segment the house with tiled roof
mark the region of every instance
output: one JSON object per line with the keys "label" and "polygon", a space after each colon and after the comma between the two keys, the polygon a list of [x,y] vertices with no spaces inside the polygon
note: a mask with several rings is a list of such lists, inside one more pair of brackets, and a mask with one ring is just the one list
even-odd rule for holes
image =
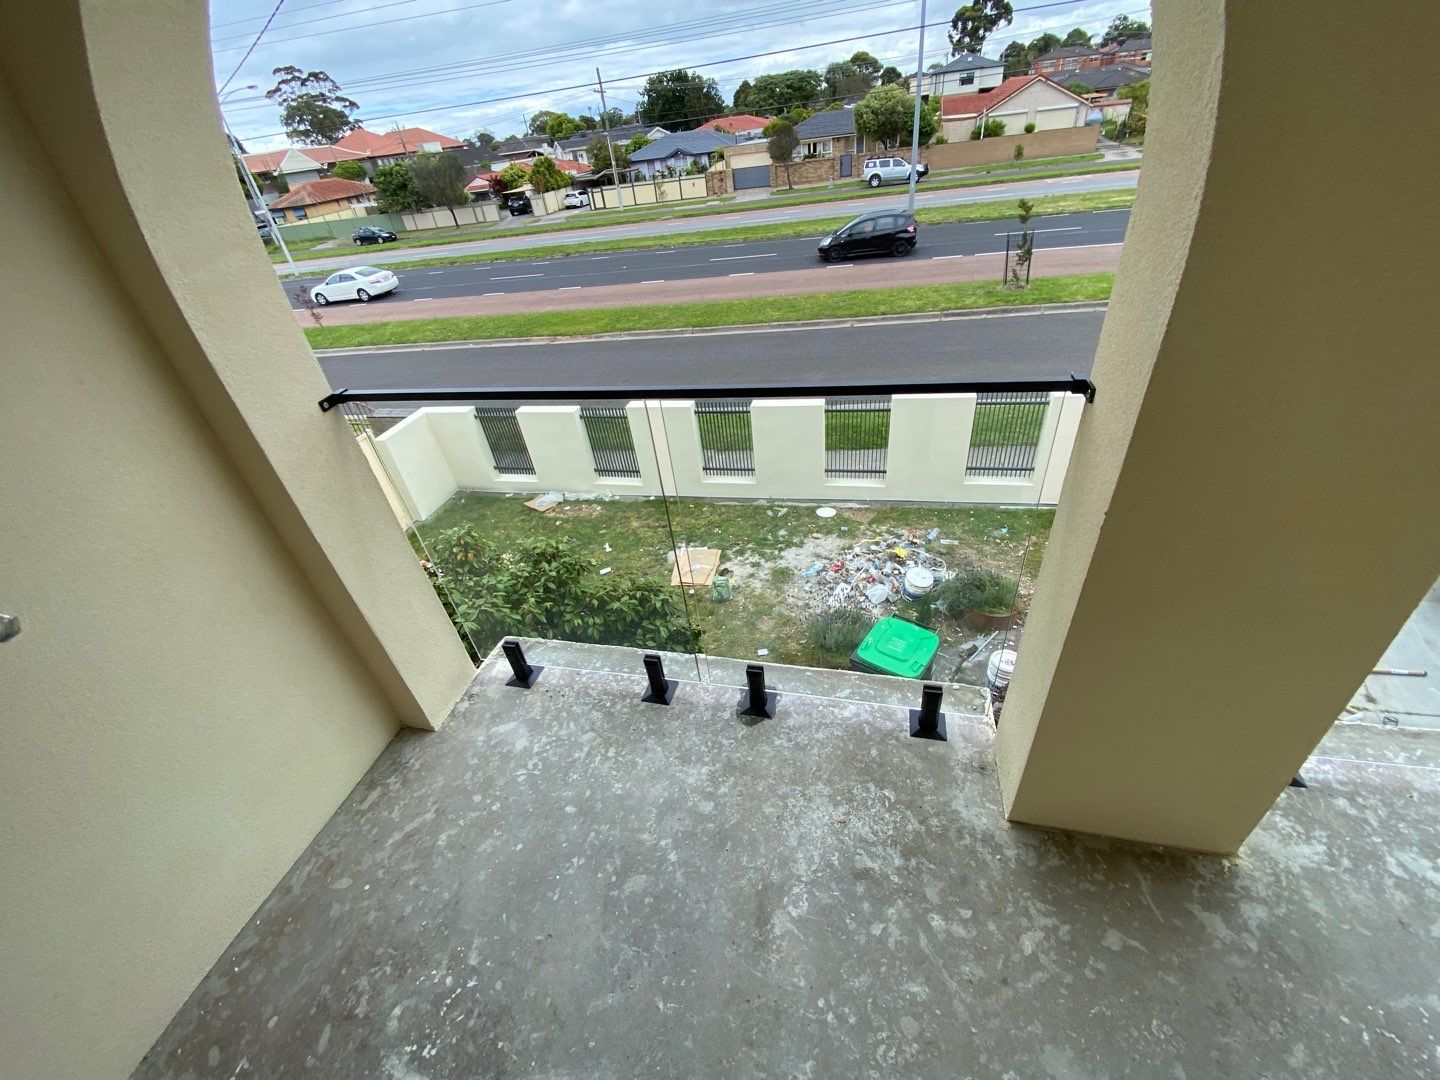
{"label": "house with tiled roof", "polygon": [[763,138],[763,129],[774,119],[752,114],[737,114],[732,116],[720,117],[698,126],[695,130],[718,132],[737,136],[742,141]]}
{"label": "house with tiled roof", "polygon": [[[559,152],[563,157],[590,165],[588,148],[591,141],[605,138],[605,132],[598,130],[585,130],[556,143]],[[670,133],[661,126],[636,123],[612,126],[609,134],[612,141],[618,146],[625,144],[639,135],[644,135],[652,140]]]}
{"label": "house with tiled roof", "polygon": [[536,136],[510,136],[497,145],[493,152],[493,164],[503,167],[508,163],[529,161],[539,156],[560,157],[560,152],[554,140],[545,134]]}
{"label": "house with tiled roof", "polygon": [[1034,125],[1033,130],[1046,130],[1084,126],[1090,111],[1089,103],[1082,97],[1042,76],[1031,74],[1009,78],[991,91],[972,94],[951,95],[941,98],[941,117],[943,132],[949,142],[971,138],[971,132],[982,123],[998,121],[1004,124],[1004,134],[1023,134],[1028,125]]}
{"label": "house with tiled roof", "polygon": [[846,106],[841,108],[823,110],[812,115],[796,126],[795,130],[798,141],[797,154],[802,158],[826,157],[852,155],[865,152],[865,138],[857,134],[854,121],[854,106]]}
{"label": "house with tiled roof", "polygon": [[375,187],[369,183],[332,177],[325,177],[295,185],[288,192],[270,203],[268,208],[272,216],[286,223],[330,217],[352,210],[361,210],[374,205]]}
{"label": "house with tiled roof", "polygon": [[[281,162],[289,160],[293,167],[291,176],[310,170],[320,175],[340,160],[364,160],[364,154],[334,146],[291,147],[273,151],[243,155],[244,164],[254,174],[281,174]],[[300,182],[314,177],[298,176]]]}
{"label": "house with tiled roof", "polygon": [[462,148],[464,144],[459,140],[419,127],[399,128],[382,133],[372,132],[362,127],[358,127],[336,142],[335,148],[357,153],[366,160],[368,170],[373,174],[375,168],[407,160],[420,152],[440,152]]}

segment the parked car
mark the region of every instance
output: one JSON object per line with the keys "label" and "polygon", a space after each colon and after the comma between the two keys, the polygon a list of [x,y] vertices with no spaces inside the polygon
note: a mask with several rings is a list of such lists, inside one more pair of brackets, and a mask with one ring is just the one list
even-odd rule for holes
{"label": "parked car", "polygon": [[398,237],[394,232],[372,226],[363,226],[352,232],[352,240],[356,245],[379,244],[396,241]]}
{"label": "parked car", "polygon": [[565,208],[586,208],[590,206],[590,201],[588,192],[576,190],[570,190],[564,195],[563,204]]}
{"label": "parked car", "polygon": [[917,225],[913,216],[905,211],[874,211],[861,215],[820,241],[817,251],[822,261],[831,261],[856,255],[885,254],[904,256],[913,251],[918,241]]}
{"label": "parked car", "polygon": [[512,216],[519,216],[525,214],[532,213],[533,209],[530,198],[522,192],[506,194],[504,200],[506,208]]}
{"label": "parked car", "polygon": [[272,242],[274,238],[274,233],[271,225],[261,221],[256,221],[258,234],[261,240],[266,243]]}
{"label": "parked car", "polygon": [[398,286],[398,278],[392,272],[366,266],[343,269],[332,274],[321,283],[311,288],[310,295],[317,305],[323,306],[333,301],[354,299],[366,303],[373,297],[394,291]]}
{"label": "parked car", "polygon": [[[884,183],[908,183],[911,175],[910,163],[902,158],[889,157],[885,158],[866,159],[862,174],[870,188],[877,188]],[[922,163],[918,170],[917,181],[924,178],[929,173],[929,166]]]}

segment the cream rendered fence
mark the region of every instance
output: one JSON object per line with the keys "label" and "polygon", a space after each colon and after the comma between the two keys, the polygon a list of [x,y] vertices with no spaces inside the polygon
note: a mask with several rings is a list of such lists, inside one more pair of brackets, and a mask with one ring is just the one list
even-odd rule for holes
{"label": "cream rendered fence", "polygon": [[416,213],[406,213],[401,215],[405,229],[409,231],[435,229],[455,226],[457,222],[461,225],[499,221],[499,208],[494,202],[483,202],[456,206],[452,214],[451,210],[442,208]]}
{"label": "cream rendered fence", "polygon": [[896,395],[892,400],[886,474],[878,479],[830,479],[825,474],[825,401],[819,398],[755,400],[750,412],[755,464],[753,477],[706,476],[693,401],[632,401],[625,407],[641,474],[640,478],[598,478],[578,405],[537,405],[518,408],[516,416],[535,466],[533,477],[498,474],[472,406],[423,407],[373,441],[396,498],[411,518],[424,520],[459,490],[629,495],[676,495],[690,498],[894,501],[1053,506],[1057,501],[1083,409],[1083,401],[1073,394],[1051,393],[1038,439],[1033,476],[1021,479],[966,476],[966,465],[976,404],[975,394]]}
{"label": "cream rendered fence", "polygon": [[[705,177],[701,176],[686,176],[656,181],[638,181],[618,186],[626,207],[662,204],[674,202],[704,199],[708,197]],[[615,187],[597,187],[590,190],[592,206],[597,209],[610,209],[619,207]]]}

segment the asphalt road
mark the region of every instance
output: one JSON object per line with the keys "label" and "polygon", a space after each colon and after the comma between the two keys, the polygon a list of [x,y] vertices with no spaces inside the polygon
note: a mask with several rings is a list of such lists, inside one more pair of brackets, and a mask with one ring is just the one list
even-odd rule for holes
{"label": "asphalt road", "polygon": [[626,385],[760,385],[808,380],[912,378],[918,380],[971,377],[1057,377],[1089,373],[1104,314],[1102,305],[1073,309],[1020,309],[1010,312],[939,317],[925,316],[865,325],[738,332],[729,331],[519,344],[442,344],[318,352],[316,356],[333,388],[383,388]]}
{"label": "asphalt road", "polygon": [[[395,305],[423,299],[483,296],[625,284],[651,284],[699,278],[748,276],[785,270],[826,270],[817,257],[815,238],[650,249],[532,261],[509,261],[401,271],[399,289],[369,302],[373,305]],[[1122,243],[1131,212],[1125,209],[1050,216],[1036,219],[1036,249]],[[1007,223],[1000,220],[959,224],[920,226],[920,244],[908,260],[942,259],[1004,251]],[[313,284],[322,278],[306,278],[287,283],[286,294],[292,307],[300,306],[294,296],[300,286]]]}
{"label": "asphalt road", "polygon": [[[418,248],[343,248],[335,257],[305,261],[296,265],[325,275],[337,268],[373,260],[388,264],[443,256],[529,248],[543,244],[568,244],[728,229],[740,226],[815,219],[862,213],[905,202],[905,191],[897,185],[895,202],[873,196],[792,207],[758,207],[753,211],[599,226],[590,229],[542,233],[518,229],[492,238]],[[1105,173],[1023,181],[967,188],[925,190],[923,182],[917,194],[917,208],[996,201],[1013,201],[1019,198],[1129,189],[1137,186],[1139,171]],[[592,211],[578,210],[555,216],[559,220],[579,220]],[[291,270],[283,261],[274,267],[279,274]]]}

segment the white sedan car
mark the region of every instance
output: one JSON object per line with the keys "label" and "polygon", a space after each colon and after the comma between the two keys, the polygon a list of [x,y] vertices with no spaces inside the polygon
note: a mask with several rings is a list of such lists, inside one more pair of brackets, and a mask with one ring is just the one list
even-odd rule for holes
{"label": "white sedan car", "polygon": [[367,303],[372,298],[395,290],[398,286],[398,278],[392,272],[368,266],[362,266],[338,271],[311,289],[311,297],[317,305],[323,306],[333,301],[354,299]]}
{"label": "white sedan car", "polygon": [[577,190],[567,191],[563,198],[563,206],[568,209],[579,208],[586,208],[590,206],[590,200],[587,192]]}

